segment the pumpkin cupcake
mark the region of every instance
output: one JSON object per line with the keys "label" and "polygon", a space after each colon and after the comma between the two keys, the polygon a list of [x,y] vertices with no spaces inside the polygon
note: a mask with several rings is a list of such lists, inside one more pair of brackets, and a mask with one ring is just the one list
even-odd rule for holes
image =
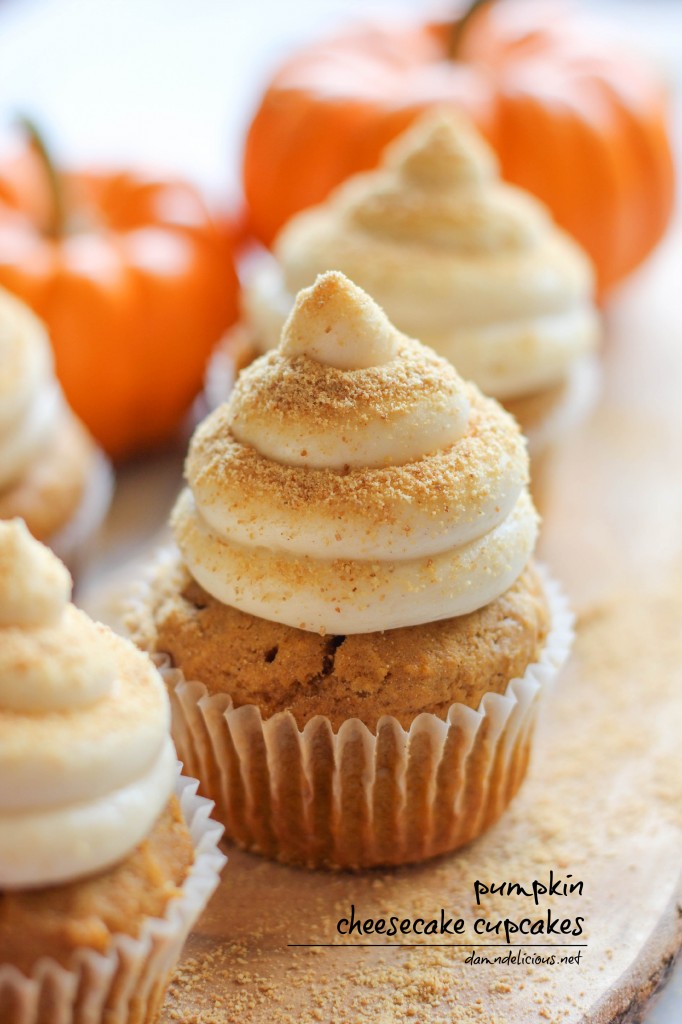
{"label": "pumpkin cupcake", "polygon": [[179,751],[215,803],[230,838],[246,847],[291,863],[351,868],[415,861],[456,848],[480,833],[501,814],[523,779],[539,697],[566,654],[571,629],[555,588],[531,560],[538,522],[528,490],[526,445],[513,419],[428,348],[398,332],[375,303],[340,273],[329,272],[299,294],[278,348],[242,371],[230,400],[207,418],[194,434],[186,464],[187,487],[180,495],[171,520],[177,547],[163,552],[128,617],[135,639],[161,661],[173,705],[174,734]]}
{"label": "pumpkin cupcake", "polygon": [[197,783],[178,776],[178,763],[169,733],[170,711],[164,686],[151,662],[131,645],[69,604],[71,581],[67,570],[51,551],[32,538],[21,520],[0,523],[0,998],[3,1024],[141,1024],[155,1020],[171,971],[189,929],[215,887],[224,857],[216,848],[222,829],[207,819],[211,806],[195,795]]}
{"label": "pumpkin cupcake", "polygon": [[99,526],[107,510],[111,494],[112,478],[108,463],[83,425],[70,410],[55,378],[50,344],[43,326],[29,309],[8,293],[0,288],[0,519],[22,518],[36,538],[48,544],[72,568]]}
{"label": "pumpkin cupcake", "polygon": [[593,275],[589,261],[577,244],[555,225],[545,207],[527,193],[500,181],[495,154],[473,128],[449,113],[436,111],[425,115],[387,149],[380,169],[352,177],[322,204],[294,216],[275,241],[273,258],[257,263],[243,292],[243,317],[218,354],[209,379],[210,398],[224,397],[226,368],[235,353],[244,362],[247,341],[255,351],[275,347],[296,293],[324,270],[340,270],[372,295],[399,329],[425,343],[453,363],[461,374],[512,411],[529,440],[533,478],[549,448],[583,418],[596,396],[596,348],[600,329],[593,301]]}

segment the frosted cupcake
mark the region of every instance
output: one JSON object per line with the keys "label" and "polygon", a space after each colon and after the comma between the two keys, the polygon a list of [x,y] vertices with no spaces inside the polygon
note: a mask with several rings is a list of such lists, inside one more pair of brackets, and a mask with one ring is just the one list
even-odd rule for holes
{"label": "frosted cupcake", "polygon": [[48,544],[73,568],[104,517],[110,500],[112,479],[108,463],[82,424],[70,410],[55,378],[51,348],[44,327],[29,309],[5,291],[0,289],[0,519],[22,518],[36,538]]}
{"label": "frosted cupcake", "polygon": [[22,522],[0,522],[0,1004],[3,1024],[134,1024],[155,1019],[171,971],[189,929],[215,887],[224,858],[216,847],[222,828],[207,820],[211,805],[196,796],[196,782],[179,777],[175,751],[169,734],[170,712],[164,685],[148,657],[70,604],[71,577],[55,555],[32,538]]}
{"label": "frosted cupcake", "polygon": [[176,743],[236,843],[286,861],[351,868],[413,861],[451,850],[477,835],[501,814],[523,779],[539,697],[565,655],[569,638],[567,617],[554,591],[531,561],[538,521],[528,492],[526,445],[513,419],[428,348],[398,332],[370,298],[342,275],[333,271],[299,294],[278,348],[243,371],[229,401],[206,419],[193,437],[186,465],[187,483],[171,518],[178,549],[165,552],[129,618],[139,644],[167,660],[164,672],[172,699]]}
{"label": "frosted cupcake", "polygon": [[431,112],[388,147],[380,169],[353,177],[319,206],[301,212],[282,230],[274,246],[274,259],[257,264],[243,293],[244,320],[229,338],[211,373],[211,394],[214,399],[227,387],[224,370],[236,348],[243,362],[246,340],[258,351],[275,347],[297,292],[325,270],[340,270],[369,293],[399,329],[428,345],[515,415],[528,437],[534,474],[536,460],[583,418],[595,397],[598,320],[592,299],[593,277],[588,258],[552,221],[549,212],[530,195],[500,181],[495,154],[471,126],[443,112]]}

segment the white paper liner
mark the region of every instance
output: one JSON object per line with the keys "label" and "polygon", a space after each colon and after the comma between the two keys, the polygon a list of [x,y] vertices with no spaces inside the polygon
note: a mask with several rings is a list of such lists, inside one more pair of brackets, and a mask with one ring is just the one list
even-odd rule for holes
{"label": "white paper liner", "polygon": [[97,449],[91,471],[80,503],[74,515],[63,528],[47,540],[48,545],[67,566],[75,578],[86,561],[90,548],[110,506],[114,485],[114,473],[109,461],[101,450]]}
{"label": "white paper liner", "polygon": [[545,419],[536,426],[527,430],[528,448],[531,460],[540,457],[557,444],[569,437],[589,416],[596,404],[601,390],[601,365],[597,354],[591,353],[578,361],[569,374],[565,393],[562,399]]}
{"label": "white paper liner", "polygon": [[[525,776],[531,738],[540,700],[568,655],[573,637],[573,618],[560,589],[543,567],[538,567],[550,610],[551,627],[539,661],[529,666],[523,676],[510,681],[504,694],[485,693],[477,710],[454,702],[445,720],[432,713],[420,713],[407,730],[392,716],[383,716],[374,733],[358,719],[348,719],[335,734],[327,717],[317,715],[301,730],[288,710],[263,720],[256,705],[234,706],[228,694],[209,694],[202,682],[190,681],[162,655],[154,655],[171,697],[174,741],[188,771],[200,779],[202,791],[216,803],[216,816],[225,824],[226,835],[240,846],[279,860],[313,867],[360,868],[418,861],[457,848],[477,836],[501,815]],[[149,582],[141,584],[132,604],[130,620],[144,614]],[[156,556],[161,563],[178,556],[168,547]]]}
{"label": "white paper liner", "polygon": [[76,952],[69,970],[50,958],[39,959],[29,977],[10,965],[0,965],[0,1003],[2,1024],[151,1024],[159,1011],[170,977],[188,933],[216,888],[226,858],[218,847],[224,828],[209,817],[212,809],[211,802],[197,795],[198,781],[179,775],[175,791],[194,846],[195,858],[179,896],[169,902],[164,918],[146,918],[138,938],[118,934],[113,937],[110,950],[106,955],[87,949]]}
{"label": "white paper liner", "polygon": [[601,388],[601,366],[598,358],[593,352],[580,360],[570,373],[564,393],[553,409],[539,422],[532,427],[521,425],[527,437],[530,462],[530,490],[535,505],[541,516],[545,514],[550,502],[557,451],[588,418],[596,404]]}
{"label": "white paper liner", "polygon": [[209,413],[220,405],[229,397],[239,370],[245,366],[260,354],[251,331],[245,323],[237,323],[227,331],[214,350],[207,365],[203,395]]}

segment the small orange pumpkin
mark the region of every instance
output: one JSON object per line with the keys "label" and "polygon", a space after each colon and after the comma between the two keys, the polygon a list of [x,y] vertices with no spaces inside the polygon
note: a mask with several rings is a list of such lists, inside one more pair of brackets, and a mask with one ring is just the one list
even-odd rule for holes
{"label": "small orange pumpkin", "polygon": [[236,318],[238,289],[230,227],[214,221],[197,190],[185,181],[147,177],[136,172],[68,173],[57,177],[35,131],[31,145],[17,138],[0,157],[0,284],[22,298],[46,323],[54,348],[58,375],[70,405],[108,452],[119,459],[169,439],[201,386],[206,361],[213,344]]}
{"label": "small orange pumpkin", "polygon": [[349,175],[377,164],[382,148],[427,106],[449,103],[469,114],[495,147],[506,179],[534,193],[550,207],[557,221],[581,243],[595,262],[601,293],[638,265],[660,238],[671,215],[674,195],[674,173],[666,121],[666,105],[663,87],[640,64],[581,28],[574,17],[544,0],[478,0],[456,25],[428,24],[406,27],[387,24],[348,32],[295,54],[277,73],[265,93],[248,133],[244,162],[244,187],[254,232],[268,245],[279,229],[296,211],[323,200],[330,190]]}

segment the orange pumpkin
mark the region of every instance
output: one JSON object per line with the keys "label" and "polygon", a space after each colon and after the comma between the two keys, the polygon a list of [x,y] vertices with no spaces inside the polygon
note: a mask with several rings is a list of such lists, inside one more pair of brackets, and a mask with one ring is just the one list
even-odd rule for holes
{"label": "orange pumpkin", "polygon": [[550,207],[557,221],[581,243],[595,262],[601,293],[642,261],[663,233],[673,206],[674,176],[663,88],[644,67],[576,24],[575,16],[542,0],[501,0],[479,3],[458,24],[399,27],[392,23],[348,32],[295,54],[275,75],[250,126],[245,150],[244,187],[254,232],[268,245],[279,229],[298,210],[323,200],[330,190],[349,175],[375,165],[384,146],[428,105],[452,104],[470,115],[497,150],[506,179],[534,193]]}
{"label": "orange pumpkin", "polygon": [[181,180],[154,178],[131,172],[59,175],[59,187],[36,139],[33,145],[17,142],[0,157],[0,283],[28,303],[47,324],[55,352],[57,372],[70,405],[113,457],[124,457],[169,439],[201,386],[205,364],[212,346],[236,317],[238,289],[230,228],[213,220],[196,188]]}

